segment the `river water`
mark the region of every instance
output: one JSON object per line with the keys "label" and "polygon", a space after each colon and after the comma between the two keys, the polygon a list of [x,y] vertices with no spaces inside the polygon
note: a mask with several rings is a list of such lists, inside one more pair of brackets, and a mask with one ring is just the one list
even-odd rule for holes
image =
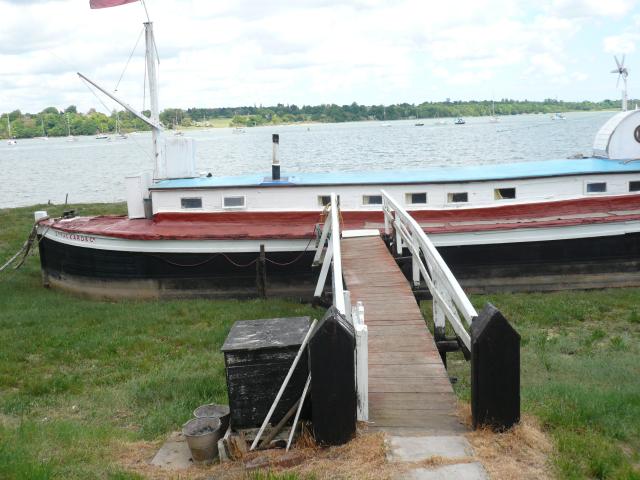
{"label": "river water", "polygon": [[[548,115],[525,115],[501,117],[498,124],[491,123],[487,117],[468,118],[466,125],[454,125],[452,119],[446,119],[447,125],[437,125],[434,119],[423,119],[424,126],[415,126],[416,121],[368,122],[257,127],[246,129],[244,133],[236,133],[230,128],[188,132],[197,141],[197,171],[206,171],[216,175],[230,175],[270,171],[272,133],[280,133],[280,154],[283,174],[308,171],[312,172],[417,169],[432,166],[504,163],[564,158],[577,153],[590,154],[594,137],[600,127],[614,112],[566,113],[566,120],[551,120]],[[109,141],[80,136],[77,142],[67,142],[65,138],[19,140],[18,145],[10,146],[3,140],[0,145],[0,208],[24,206],[40,203],[63,203],[67,194],[70,202],[112,202],[125,200],[124,176],[154,170],[150,152],[150,136],[148,132],[130,136],[125,140]]]}

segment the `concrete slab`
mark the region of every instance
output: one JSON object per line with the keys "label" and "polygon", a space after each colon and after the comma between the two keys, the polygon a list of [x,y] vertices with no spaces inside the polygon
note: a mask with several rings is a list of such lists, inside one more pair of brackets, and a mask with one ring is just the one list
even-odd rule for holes
{"label": "concrete slab", "polygon": [[452,459],[458,459],[473,456],[473,451],[471,446],[464,436],[455,435],[453,436],[427,436],[413,437],[391,436],[388,441],[389,448],[388,453],[388,460],[394,462],[414,462],[426,460],[435,456]]}
{"label": "concrete slab", "polygon": [[150,464],[169,470],[184,470],[190,468],[193,464],[191,457],[191,453],[185,438],[181,432],[173,432],[153,458]]}
{"label": "concrete slab", "polygon": [[458,480],[488,480],[489,478],[486,472],[480,463],[476,462],[472,463],[459,464],[451,465],[447,465],[432,469],[421,468],[410,471],[396,477],[396,480],[449,480],[453,479]]}

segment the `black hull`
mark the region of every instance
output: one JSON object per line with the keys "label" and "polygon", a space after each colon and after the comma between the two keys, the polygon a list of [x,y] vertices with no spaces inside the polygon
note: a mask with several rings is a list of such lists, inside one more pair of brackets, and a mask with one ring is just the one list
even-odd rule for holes
{"label": "black hull", "polygon": [[[183,254],[119,252],[72,246],[43,238],[39,245],[44,284],[96,297],[109,298],[133,297],[140,298],[208,297],[217,298],[283,297],[304,300],[311,300],[318,273],[311,266],[314,252],[266,252],[262,261],[259,252],[224,254]],[[640,286],[640,234],[623,235],[580,239],[473,246],[441,247],[439,251],[465,290],[472,293],[563,290],[631,286]],[[402,268],[409,275],[410,262]]]}
{"label": "black hull", "polygon": [[248,298],[266,296],[294,298],[305,300],[311,299],[318,274],[310,268],[315,251],[299,252],[266,252],[262,261],[259,252],[223,254],[128,252],[112,251],[72,246],[44,238],[39,245],[42,270],[45,284],[96,297],[113,298],[127,297],[142,298],[158,297],[169,298],[200,297],[217,298]]}

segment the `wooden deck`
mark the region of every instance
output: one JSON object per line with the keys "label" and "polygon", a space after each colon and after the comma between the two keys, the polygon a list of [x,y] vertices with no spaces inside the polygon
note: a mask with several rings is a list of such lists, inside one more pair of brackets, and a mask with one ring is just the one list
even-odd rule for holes
{"label": "wooden deck", "polygon": [[347,288],[351,293],[352,302],[362,301],[365,309],[365,323],[368,327],[369,363],[369,415],[372,428],[381,428],[397,435],[454,434],[465,430],[456,417],[456,398],[432,336],[428,330],[408,282],[379,236],[341,239],[343,274]]}

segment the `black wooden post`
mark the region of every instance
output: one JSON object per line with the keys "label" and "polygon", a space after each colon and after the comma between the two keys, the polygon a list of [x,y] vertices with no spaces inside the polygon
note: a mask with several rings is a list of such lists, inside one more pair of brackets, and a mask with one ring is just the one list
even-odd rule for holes
{"label": "black wooden post", "polygon": [[264,244],[261,244],[259,257],[256,263],[256,282],[259,296],[262,298],[266,298],[266,257]]}
{"label": "black wooden post", "polygon": [[313,429],[315,440],[322,445],[342,445],[355,436],[357,411],[355,377],[355,332],[350,322],[332,306],[317,327],[309,345],[310,370],[311,374],[311,390]]}
{"label": "black wooden post", "polygon": [[486,425],[496,430],[508,429],[520,420],[520,337],[499,310],[488,302],[485,307],[471,325],[471,400],[473,429]]}

